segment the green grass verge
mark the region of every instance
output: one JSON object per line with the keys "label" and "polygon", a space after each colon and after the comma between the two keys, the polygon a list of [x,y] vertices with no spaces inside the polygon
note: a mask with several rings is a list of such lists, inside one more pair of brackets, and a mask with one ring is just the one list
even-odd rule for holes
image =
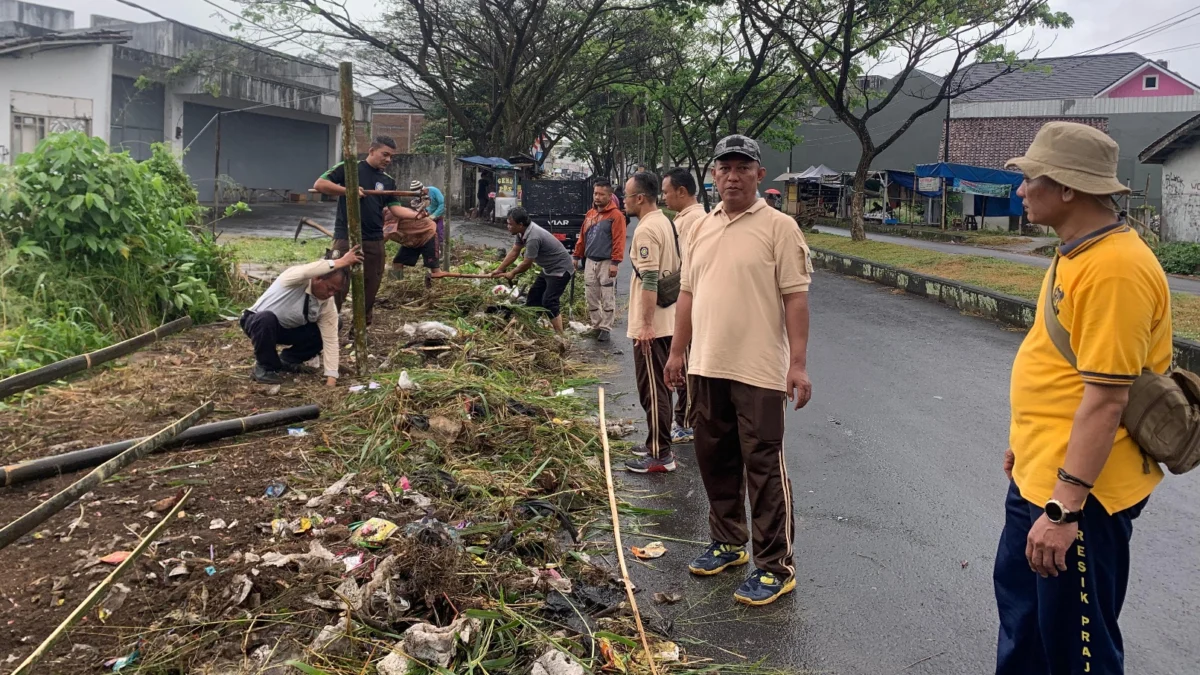
{"label": "green grass verge", "polygon": [[[895,244],[873,241],[855,242],[846,237],[823,234],[808,234],[806,238],[811,246],[846,254],[917,272],[990,289],[1036,302],[1046,269],[1031,265],[981,256],[943,253]],[[1192,339],[1200,339],[1200,297],[1190,294],[1172,293],[1173,323],[1176,336]]]}

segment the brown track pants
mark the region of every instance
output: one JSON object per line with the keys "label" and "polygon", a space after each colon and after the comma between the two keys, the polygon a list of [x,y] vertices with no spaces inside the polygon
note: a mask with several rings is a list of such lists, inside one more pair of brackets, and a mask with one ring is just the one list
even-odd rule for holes
{"label": "brown track pants", "polygon": [[785,392],[762,388],[731,380],[692,376],[689,380],[695,438],[696,459],[710,503],[709,521],[712,538],[719,543],[744,546],[748,539],[744,504],[748,486],[750,503],[754,561],[757,567],[788,579],[795,575],[793,555],[794,524],[791,484],[787,474],[783,445]]}
{"label": "brown track pants", "polygon": [[635,375],[640,401],[647,417],[648,432],[645,445],[652,457],[661,458],[671,454],[671,424],[673,420],[681,426],[687,426],[688,397],[686,387],[677,393],[678,401],[672,406],[672,393],[664,378],[665,365],[669,355],[672,336],[653,339],[649,356],[638,345],[634,344]]}
{"label": "brown track pants", "polygon": [[[363,241],[362,245],[366,311],[367,323],[371,322],[375,300],[382,281],[386,260],[384,240],[377,241]],[[335,239],[332,243],[332,249],[341,253],[347,252],[350,248],[349,240],[342,239]],[[344,301],[349,293],[349,288],[335,295],[335,304],[340,313]]]}

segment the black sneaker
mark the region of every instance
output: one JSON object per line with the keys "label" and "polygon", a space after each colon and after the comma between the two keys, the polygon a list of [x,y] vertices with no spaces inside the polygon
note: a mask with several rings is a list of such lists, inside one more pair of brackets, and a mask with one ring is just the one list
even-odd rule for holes
{"label": "black sneaker", "polygon": [[292,362],[285,359],[281,359],[281,372],[296,374],[314,374],[318,371],[315,368],[308,366],[303,363]]}
{"label": "black sneaker", "polygon": [[606,330],[598,330],[597,332],[596,341],[598,342],[605,343],[610,341],[610,331]]}
{"label": "black sneaker", "polygon": [[673,454],[664,458],[658,459],[648,456],[639,457],[629,460],[625,464],[627,470],[637,473],[662,473],[671,472],[676,469],[676,462]]}
{"label": "black sneaker", "polygon": [[747,564],[750,558],[744,546],[725,544],[713,541],[705,552],[689,564],[689,570],[694,574],[702,576],[709,576],[717,574],[732,566],[739,566]]}
{"label": "black sneaker", "polygon": [[256,382],[262,384],[274,385],[284,383],[284,379],[278,371],[268,370],[261,366],[256,366],[252,374],[251,379]]}
{"label": "black sneaker", "polygon": [[755,606],[768,605],[796,588],[796,582],[794,577],[784,580],[777,575],[757,568],[734,593],[734,599],[744,604]]}

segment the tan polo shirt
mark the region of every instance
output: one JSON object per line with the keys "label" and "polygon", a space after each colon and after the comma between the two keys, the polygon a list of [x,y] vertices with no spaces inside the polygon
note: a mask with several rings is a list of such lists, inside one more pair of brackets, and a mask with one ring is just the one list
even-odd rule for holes
{"label": "tan polo shirt", "polygon": [[[681,264],[670,220],[659,210],[639,219],[632,243],[629,258],[633,267],[639,272],[659,271],[659,280],[680,273]],[[630,292],[627,337],[636,338],[641,328],[644,305],[642,295],[641,280],[633,273],[630,283]],[[656,338],[673,336],[675,321],[675,305],[665,308],[656,306],[654,310],[653,327]]]}
{"label": "tan polo shirt", "polygon": [[688,374],[736,381],[767,389],[785,391],[789,357],[782,296],[809,290],[812,269],[807,245],[795,220],[759,199],[746,211],[730,221],[722,203],[693,226],[687,242],[681,289],[692,294],[692,339]]}
{"label": "tan polo shirt", "polygon": [[677,230],[679,234],[681,247],[686,248],[685,243],[690,232],[694,225],[702,219],[706,214],[702,204],[697,203],[683,209],[676,214],[674,221]]}

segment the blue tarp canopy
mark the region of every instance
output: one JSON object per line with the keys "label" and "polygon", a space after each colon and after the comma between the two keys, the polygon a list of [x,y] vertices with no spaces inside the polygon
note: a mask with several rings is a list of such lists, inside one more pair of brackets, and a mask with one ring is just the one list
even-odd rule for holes
{"label": "blue tarp canopy", "polygon": [[517,169],[509,161],[498,157],[493,157],[471,156],[469,157],[461,157],[457,160],[466,164],[475,165],[497,170],[512,170]]}
{"label": "blue tarp canopy", "polygon": [[[916,182],[913,172],[887,170],[889,183],[895,183],[909,190],[915,190]],[[940,192],[936,192],[917,191],[920,195],[933,198],[941,197]]]}
{"label": "blue tarp canopy", "polygon": [[1017,187],[1023,182],[1023,174],[1015,172],[968,165],[949,163],[934,163],[915,166],[917,177],[940,177],[949,181],[951,185],[956,185],[961,181],[1007,185],[1011,186],[1008,198],[975,196],[975,214],[986,216],[1020,216],[1023,212],[1022,199],[1017,196]]}

